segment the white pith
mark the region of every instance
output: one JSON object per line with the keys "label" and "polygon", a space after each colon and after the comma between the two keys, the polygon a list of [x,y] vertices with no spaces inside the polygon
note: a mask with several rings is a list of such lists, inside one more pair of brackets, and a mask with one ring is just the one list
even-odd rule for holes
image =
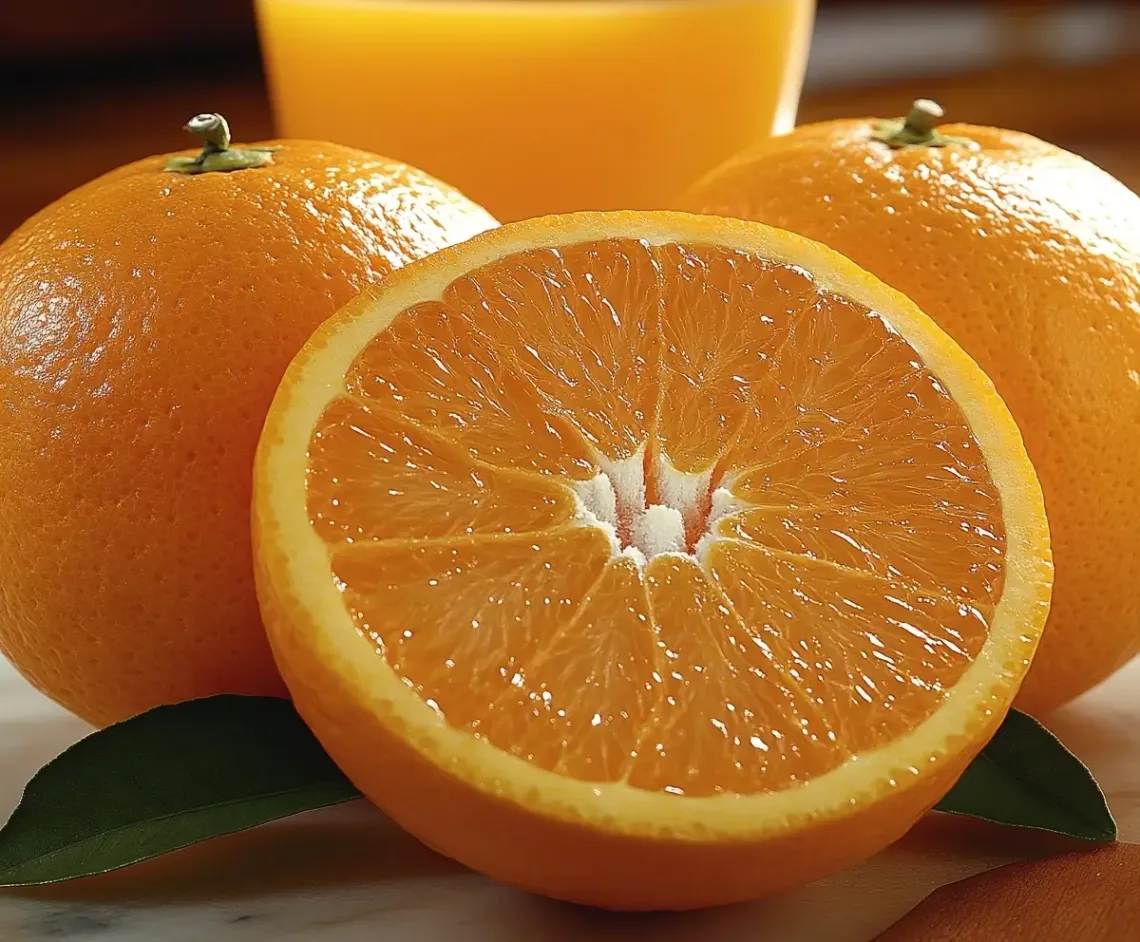
{"label": "white pith", "polygon": [[[717,539],[716,526],[722,518],[745,505],[724,486],[718,486],[710,493],[712,468],[696,473],[683,472],[674,467],[663,454],[654,457],[656,489],[661,500],[649,504],[644,471],[644,447],[625,459],[615,460],[596,455],[599,471],[592,478],[571,484],[579,500],[579,520],[604,530],[610,538],[614,555],[623,555],[642,565],[663,554],[682,555],[701,563],[709,547]],[[700,533],[691,547],[686,532]]]}

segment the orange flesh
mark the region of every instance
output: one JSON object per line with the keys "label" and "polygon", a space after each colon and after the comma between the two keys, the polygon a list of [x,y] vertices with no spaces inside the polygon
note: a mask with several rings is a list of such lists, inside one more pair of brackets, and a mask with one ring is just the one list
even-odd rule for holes
{"label": "orange flesh", "polygon": [[[1002,586],[1005,542],[999,497],[963,415],[910,345],[873,312],[816,288],[807,273],[728,249],[615,240],[514,254],[451,283],[442,299],[406,310],[361,353],[310,442],[308,493],[312,524],[328,545],[334,576],[360,633],[420,697],[451,724],[543,768],[576,778],[689,795],[770,792],[818,776],[853,756],[894,740],[932,713],[981,648]],[[612,514],[620,546],[638,539],[638,515],[647,503],[674,506],[684,531],[680,552],[617,553],[611,530],[580,514],[578,494],[600,519]],[[606,508],[600,472],[615,485]]]}

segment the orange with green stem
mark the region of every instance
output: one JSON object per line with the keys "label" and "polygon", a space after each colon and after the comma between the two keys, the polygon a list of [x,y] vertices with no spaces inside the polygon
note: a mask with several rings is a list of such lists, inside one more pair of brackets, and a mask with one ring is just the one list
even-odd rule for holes
{"label": "orange with green stem", "polygon": [[188,127],[206,139],[201,153],[150,157],[112,171],[63,197],[25,222],[0,247],[0,478],[0,650],[40,689],[93,724],[107,724],[162,703],[221,693],[284,694],[264,636],[254,596],[248,519],[253,451],[265,412],[287,363],[317,325],[353,295],[409,261],[496,225],[492,217],[452,188],[404,164],[335,144],[290,140],[239,148],[230,145],[228,125],[219,115],[199,115]]}
{"label": "orange with green stem", "polygon": [[830,245],[910,297],[982,365],[1017,419],[1043,486],[1053,539],[1057,577],[1050,620],[1033,668],[1022,689],[1018,705],[1038,714],[1066,702],[1108,676],[1140,650],[1140,481],[1134,459],[1140,448],[1140,197],[1092,163],[1021,132],[970,125],[938,125],[942,110],[932,102],[918,101],[907,118],[839,120],[804,126],[791,134],[760,143],[701,179],[678,203],[684,209],[756,220],[798,232]]}

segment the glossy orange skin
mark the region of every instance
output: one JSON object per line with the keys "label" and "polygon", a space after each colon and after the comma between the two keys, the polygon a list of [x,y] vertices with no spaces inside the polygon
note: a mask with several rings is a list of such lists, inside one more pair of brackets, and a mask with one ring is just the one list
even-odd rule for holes
{"label": "glossy orange skin", "polygon": [[1043,486],[1057,570],[1051,615],[1040,647],[1017,704],[1038,714],[1066,702],[1109,675],[1140,650],[1140,408],[1140,197],[1093,164],[1023,133],[968,125],[942,126],[942,133],[971,139],[975,146],[891,148],[873,138],[873,120],[836,121],[801,127],[788,136],[764,142],[710,174],[681,199],[681,209],[756,220],[804,234],[829,245],[913,299],[967,350],[990,376],[1018,422]]}
{"label": "glossy orange skin", "polygon": [[265,639],[254,593],[249,528],[252,459],[263,418],[285,367],[316,326],[351,297],[404,263],[496,225],[492,217],[458,192],[414,169],[355,149],[317,142],[282,141],[270,167],[190,176],[162,172],[165,156],[140,160],[94,180],[36,214],[0,246],[0,649],[32,683],[68,709],[101,726],[165,703],[223,693],[285,695]]}

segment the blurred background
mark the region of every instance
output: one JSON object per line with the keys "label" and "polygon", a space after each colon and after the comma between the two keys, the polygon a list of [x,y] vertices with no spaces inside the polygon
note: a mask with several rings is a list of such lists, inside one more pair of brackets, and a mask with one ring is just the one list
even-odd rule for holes
{"label": "blurred background", "polygon": [[[911,0],[820,0],[798,121],[857,115],[894,116],[919,94],[942,102],[950,119],[1019,128],[1083,154],[1140,190],[1140,1],[1080,2],[1073,0],[1002,0],[930,3]],[[251,0],[197,0],[192,4],[164,4],[146,0],[38,0],[0,5],[0,98],[8,128],[0,153],[0,238],[41,206],[97,174],[139,156],[190,146],[180,124],[203,109],[224,111],[240,140],[273,137],[273,121],[262,67]]]}

